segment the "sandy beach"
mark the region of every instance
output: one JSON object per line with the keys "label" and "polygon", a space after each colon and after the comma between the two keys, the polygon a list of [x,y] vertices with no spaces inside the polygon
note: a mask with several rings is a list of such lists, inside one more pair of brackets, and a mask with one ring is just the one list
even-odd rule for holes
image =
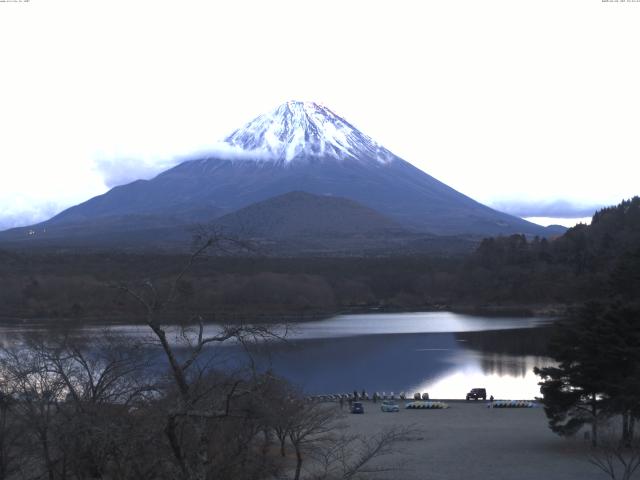
{"label": "sandy beach", "polygon": [[543,408],[490,409],[484,402],[446,401],[451,408],[443,410],[408,410],[403,408],[403,402],[399,402],[401,409],[399,413],[381,413],[379,403],[365,402],[365,415],[346,414],[344,419],[350,432],[370,436],[390,426],[410,426],[419,430],[417,434],[397,445],[398,453],[384,459],[385,463],[397,463],[403,465],[403,470],[390,474],[379,474],[366,478],[416,480],[453,480],[470,478],[498,480],[505,479],[532,480],[602,479],[608,478],[587,461],[590,445],[582,437],[571,439],[561,438],[549,430]]}

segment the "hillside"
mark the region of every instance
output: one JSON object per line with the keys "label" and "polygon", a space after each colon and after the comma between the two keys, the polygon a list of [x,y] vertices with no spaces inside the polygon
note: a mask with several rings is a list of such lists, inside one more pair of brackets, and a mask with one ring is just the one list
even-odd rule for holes
{"label": "hillside", "polygon": [[315,195],[298,191],[288,193],[259,202],[217,219],[214,223],[237,234],[245,233],[250,237],[277,239],[305,236],[325,237],[358,235],[396,231],[401,232],[400,226],[395,222],[373,210],[348,199],[336,197]]}

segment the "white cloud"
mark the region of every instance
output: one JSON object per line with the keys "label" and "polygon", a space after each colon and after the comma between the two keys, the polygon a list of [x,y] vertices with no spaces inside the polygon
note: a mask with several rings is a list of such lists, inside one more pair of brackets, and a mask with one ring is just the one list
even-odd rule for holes
{"label": "white cloud", "polygon": [[563,218],[543,217],[526,217],[525,219],[533,223],[544,226],[555,225],[560,225],[569,228],[574,226],[580,223],[587,224],[587,225],[591,223],[592,217]]}
{"label": "white cloud", "polygon": [[184,161],[203,158],[220,156],[227,159],[238,160],[249,159],[253,161],[271,158],[262,151],[248,151],[220,142],[207,149],[175,157],[164,159],[122,158],[117,159],[109,158],[95,160],[95,169],[108,188],[129,183],[139,179],[151,179],[160,173],[173,167]]}
{"label": "white cloud", "polygon": [[98,159],[95,163],[95,167],[107,187],[111,188],[115,186],[126,184],[139,179],[149,179],[154,177],[162,171],[174,166],[174,161],[145,161],[141,159]]}
{"label": "white cloud", "polygon": [[[54,203],[48,203],[44,202],[35,204],[31,203],[16,202],[13,198],[14,204],[7,203],[9,206],[4,216],[0,217],[0,231],[21,226],[34,224],[46,219],[50,218],[60,211],[64,208]],[[15,203],[23,203],[18,205]]]}
{"label": "white cloud", "polygon": [[500,201],[492,202],[490,206],[495,209],[520,217],[541,217],[561,219],[570,219],[590,217],[598,210],[608,205],[588,205],[576,203],[565,200],[554,200],[532,201],[512,200],[510,201]]}

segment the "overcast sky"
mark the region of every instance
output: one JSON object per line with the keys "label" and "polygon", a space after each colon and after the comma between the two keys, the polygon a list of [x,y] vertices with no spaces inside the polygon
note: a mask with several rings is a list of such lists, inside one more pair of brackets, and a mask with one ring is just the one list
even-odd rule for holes
{"label": "overcast sky", "polygon": [[639,193],[640,163],[640,61],[640,3],[616,3],[597,0],[548,0],[364,1],[147,1],[31,0],[26,3],[0,2],[0,163],[0,227],[28,224],[103,192],[115,184],[151,176],[189,154],[213,147],[220,139],[255,116],[289,99],[311,100],[325,104],[398,155],[451,186],[480,201],[524,217],[587,217],[597,205],[613,204]]}

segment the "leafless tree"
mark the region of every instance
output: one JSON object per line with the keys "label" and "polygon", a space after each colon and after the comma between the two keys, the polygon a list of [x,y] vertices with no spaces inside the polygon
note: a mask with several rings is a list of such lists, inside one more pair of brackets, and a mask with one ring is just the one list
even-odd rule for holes
{"label": "leafless tree", "polygon": [[329,406],[322,404],[304,404],[301,399],[296,400],[297,406],[290,414],[287,427],[289,439],[294,449],[296,456],[296,465],[294,479],[299,480],[301,475],[303,462],[305,453],[309,452],[318,442],[322,442],[326,440],[328,434],[335,430],[336,426],[336,421],[340,413],[339,409],[333,405]]}
{"label": "leafless tree", "polygon": [[60,402],[65,396],[65,388],[63,382],[55,376],[49,375],[45,355],[40,351],[36,351],[26,347],[21,347],[13,350],[5,350],[0,358],[4,380],[11,385],[13,397],[16,401],[14,410],[26,435],[30,436],[39,447],[47,478],[53,480],[57,477],[56,471],[61,459],[61,454],[53,439],[57,426],[58,419],[57,414]]}
{"label": "leafless tree", "polygon": [[407,441],[416,435],[418,431],[410,427],[397,427],[384,430],[368,438],[361,435],[353,435],[343,434],[331,437],[330,441],[320,445],[314,452],[314,459],[316,463],[318,472],[312,475],[312,480],[345,480],[359,478],[368,478],[371,474],[381,473],[398,472],[402,470],[402,466],[398,463],[380,462],[375,460],[396,453],[397,444],[402,441]]}
{"label": "leafless tree", "polygon": [[22,449],[22,443],[24,434],[23,430],[16,421],[15,409],[16,405],[12,390],[11,385],[6,382],[5,375],[0,367],[0,480],[8,480],[21,469],[22,465],[21,459],[24,457]]}
{"label": "leafless tree", "polygon": [[122,438],[120,434],[125,427],[123,421],[131,421],[130,408],[142,402],[156,391],[155,382],[149,372],[143,352],[134,340],[105,331],[100,335],[88,339],[67,335],[61,335],[37,344],[30,343],[29,348],[42,352],[46,362],[47,374],[58,379],[64,386],[65,400],[58,412],[61,422],[58,446],[64,450],[67,467],[78,478],[86,477],[101,478],[113,460]]}
{"label": "leafless tree", "polygon": [[[175,390],[173,407],[168,409],[165,430],[167,439],[183,478],[191,480],[206,480],[212,468],[211,442],[214,437],[212,430],[214,424],[233,417],[245,419],[247,414],[231,407],[240,398],[254,394],[255,384],[228,375],[220,376],[213,383],[209,364],[202,354],[206,347],[232,342],[244,347],[249,354],[248,344],[281,337],[271,326],[244,324],[219,325],[213,333],[206,333],[204,317],[195,314],[186,320],[176,319],[172,322],[176,327],[166,324],[164,312],[176,301],[181,283],[196,261],[211,253],[224,254],[246,248],[246,243],[214,231],[196,236],[197,247],[182,269],[166,289],[157,288],[151,280],[146,280],[140,286],[119,285],[119,289],[137,301],[144,311],[144,322],[151,330],[167,361]],[[194,441],[185,443],[185,431]],[[250,361],[251,373],[255,376],[255,365]],[[172,342],[170,336],[173,331],[176,344]]]}
{"label": "leafless tree", "polygon": [[112,466],[123,463],[122,445],[130,444],[131,435],[125,436],[130,425],[135,423],[131,408],[139,406],[153,388],[149,375],[143,367],[140,351],[127,343],[126,339],[101,335],[85,341],[74,337],[47,332],[47,334],[28,336],[12,348],[3,350],[0,354],[1,377],[8,390],[6,403],[11,410],[11,425],[19,427],[22,433],[21,452],[22,459],[30,459],[29,475],[34,476],[41,469],[49,479],[82,478],[102,478]]}
{"label": "leafless tree", "polygon": [[299,392],[293,388],[293,386],[284,380],[270,374],[266,374],[267,378],[261,396],[262,400],[261,405],[263,421],[263,426],[266,438],[264,442],[268,443],[272,432],[278,441],[280,457],[286,457],[286,447],[292,425],[300,414],[300,411],[306,407]]}
{"label": "leafless tree", "polygon": [[598,447],[594,448],[589,455],[588,461],[595,466],[613,480],[630,480],[633,476],[640,466],[640,440],[636,438],[624,438],[622,441],[619,434],[610,424],[600,428],[600,437]]}

